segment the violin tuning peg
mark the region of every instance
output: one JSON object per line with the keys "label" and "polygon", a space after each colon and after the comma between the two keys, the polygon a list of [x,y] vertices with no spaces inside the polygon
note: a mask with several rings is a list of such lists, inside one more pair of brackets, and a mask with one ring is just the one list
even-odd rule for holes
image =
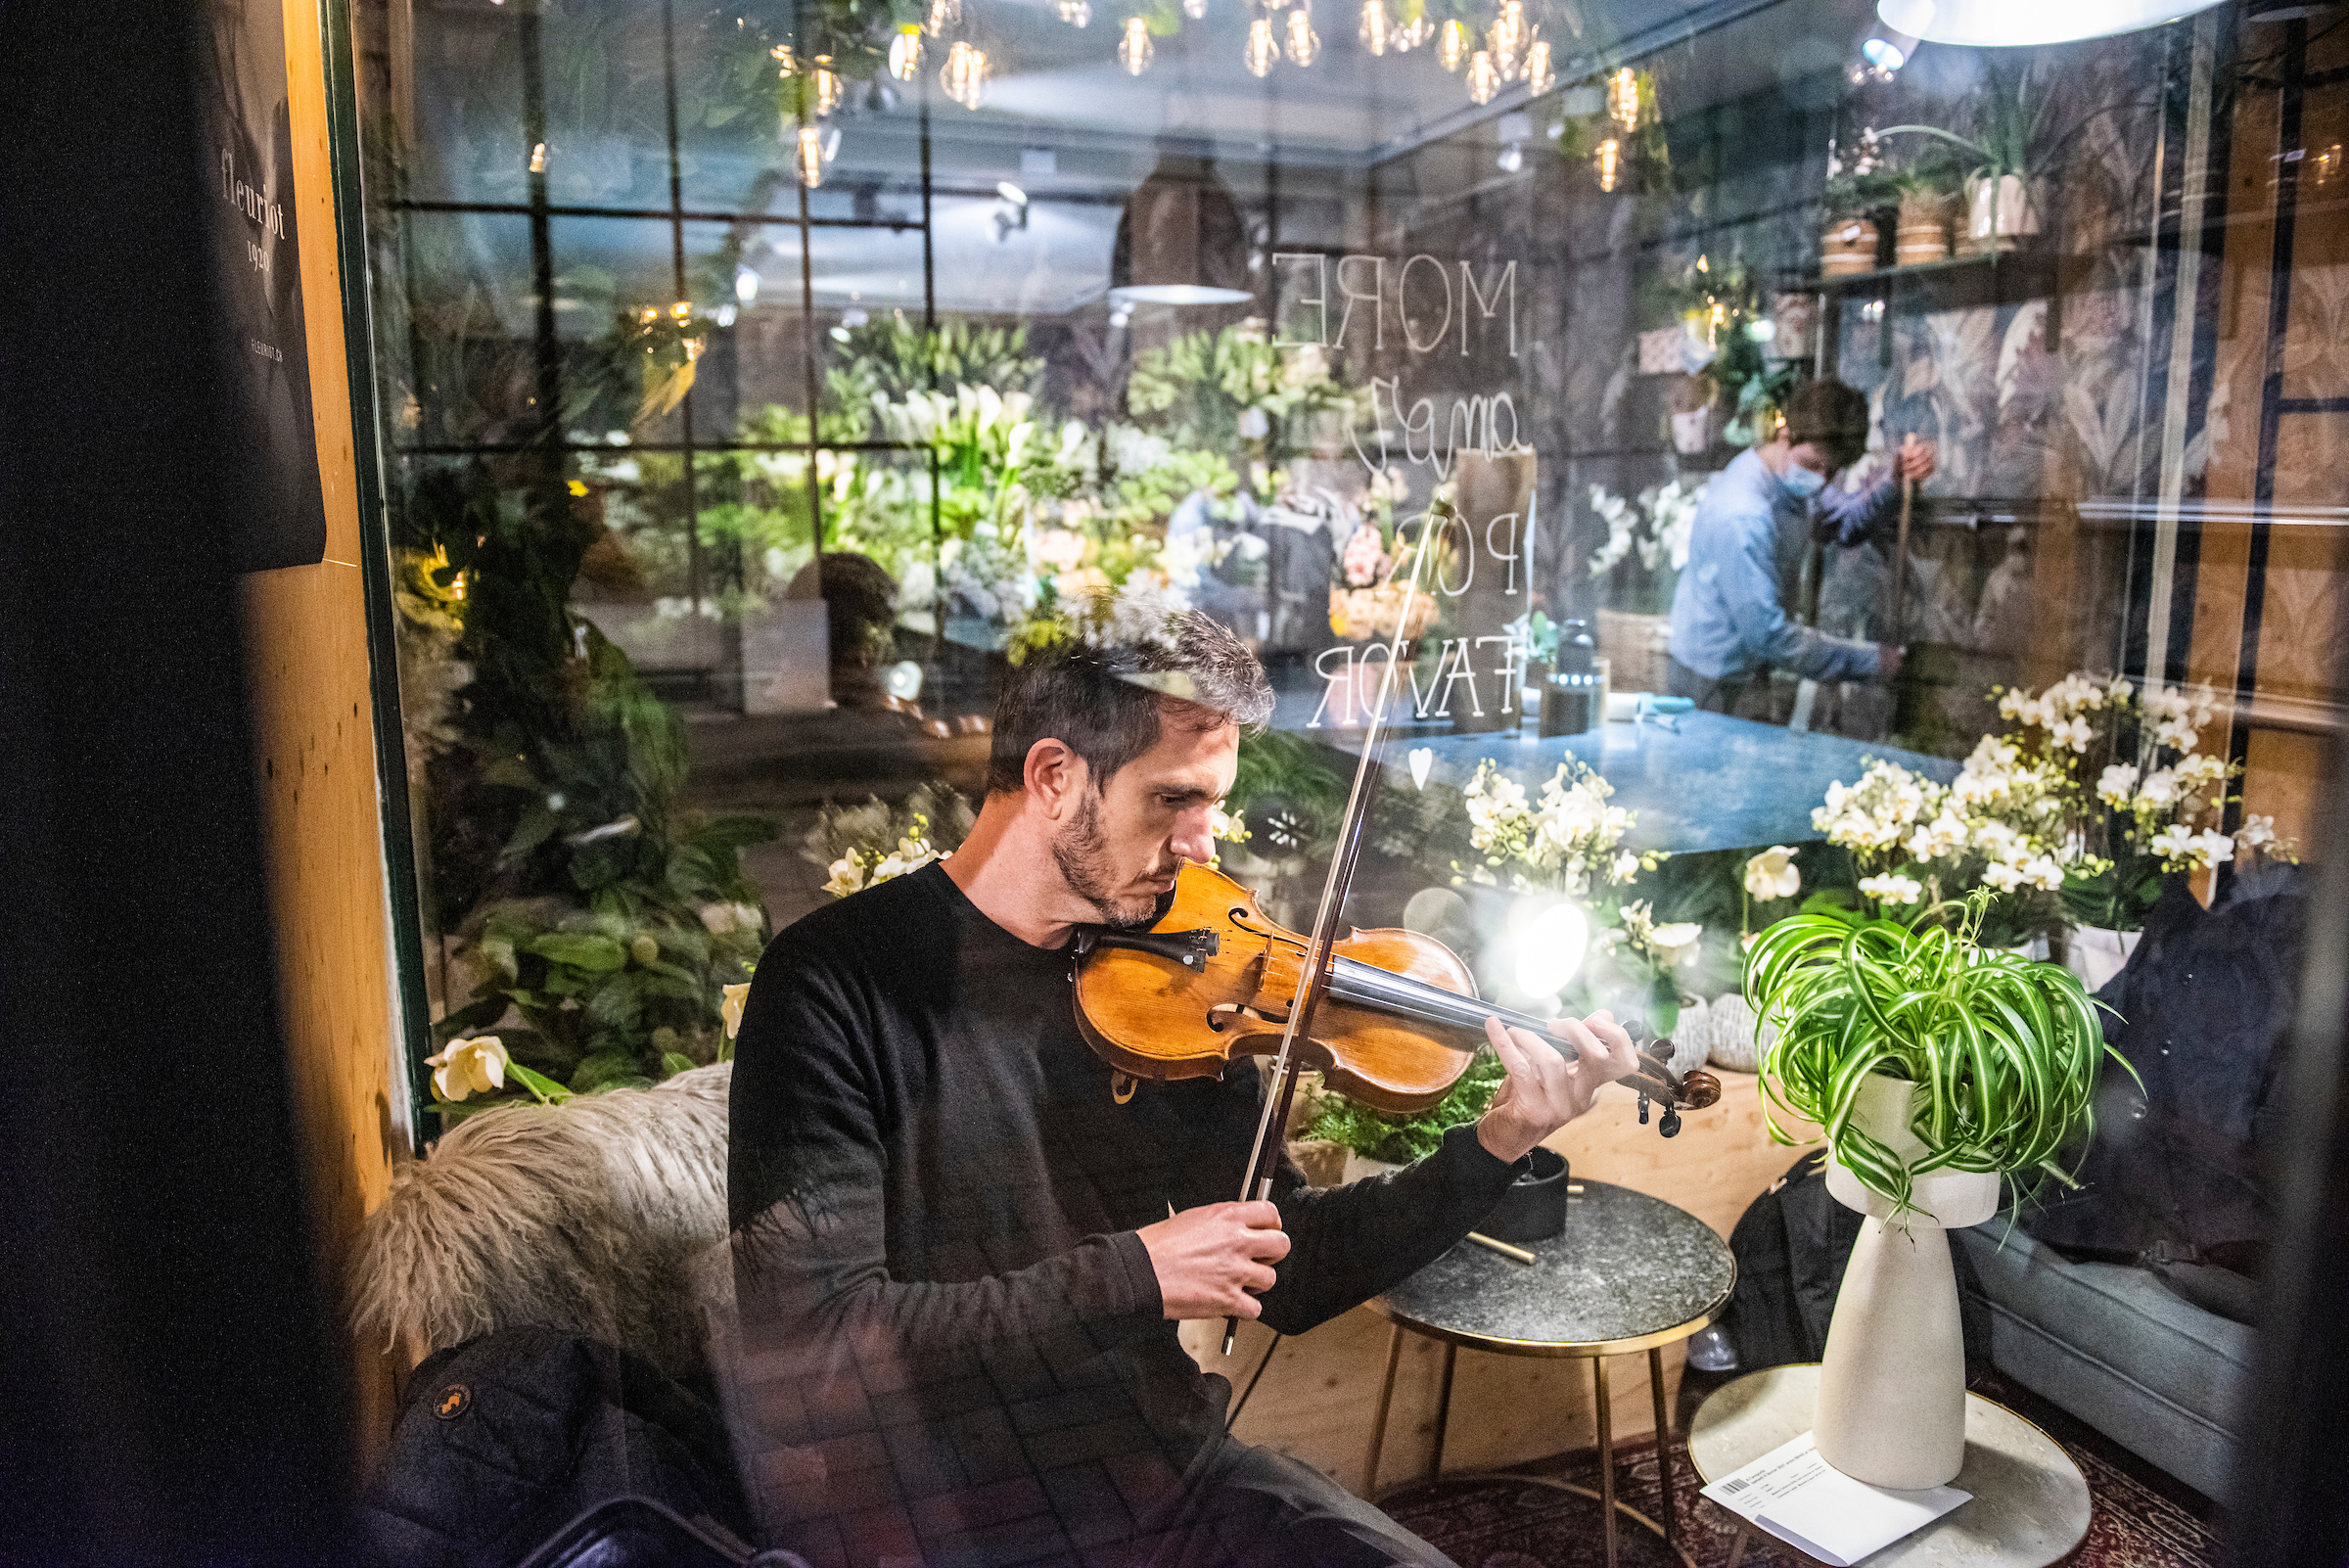
{"label": "violin tuning peg", "polygon": [[1659,1119],[1658,1128],[1660,1136],[1667,1138],[1675,1137],[1681,1130],[1681,1123],[1677,1110],[1667,1109]]}
{"label": "violin tuning peg", "polygon": [[1650,1105],[1649,1096],[1640,1093],[1637,1100],[1637,1121],[1639,1126],[1645,1126],[1649,1123]]}

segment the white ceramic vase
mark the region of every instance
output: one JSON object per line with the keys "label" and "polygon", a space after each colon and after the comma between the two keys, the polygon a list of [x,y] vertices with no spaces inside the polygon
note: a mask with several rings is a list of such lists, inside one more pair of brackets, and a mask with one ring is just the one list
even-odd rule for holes
{"label": "white ceramic vase", "polygon": [[[1849,1476],[1876,1486],[1910,1491],[1948,1483],[1961,1467],[1964,1445],[1964,1362],[1957,1288],[1947,1230],[1981,1223],[1998,1210],[1999,1180],[1996,1175],[1939,1173],[1915,1178],[1911,1210],[1894,1218],[1891,1201],[1867,1188],[1846,1168],[1831,1159],[1827,1178],[1829,1194],[1865,1217],[1841,1286],[1823,1360],[1815,1421],[1815,1443],[1822,1457]],[[1853,1114],[1859,1128],[1911,1164],[1926,1151],[1910,1128],[1913,1083],[1872,1074],[1862,1089]]]}
{"label": "white ceramic vase", "polygon": [[2142,936],[2142,931],[2120,931],[2108,928],[2083,926],[2074,928],[2067,937],[2065,966],[2080,977],[2086,989],[2093,993],[2100,989],[2126,965]]}

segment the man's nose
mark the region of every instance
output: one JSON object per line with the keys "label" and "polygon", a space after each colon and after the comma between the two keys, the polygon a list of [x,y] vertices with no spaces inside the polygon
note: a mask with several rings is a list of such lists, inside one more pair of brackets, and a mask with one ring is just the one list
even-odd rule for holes
{"label": "man's nose", "polygon": [[1215,857],[1211,816],[1205,810],[1195,814],[1186,812],[1178,821],[1176,829],[1171,840],[1172,851],[1185,859],[1204,863]]}

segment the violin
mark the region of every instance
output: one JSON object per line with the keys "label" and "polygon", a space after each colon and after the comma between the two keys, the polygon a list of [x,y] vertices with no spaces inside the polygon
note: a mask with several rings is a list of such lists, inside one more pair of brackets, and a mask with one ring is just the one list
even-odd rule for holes
{"label": "violin", "polygon": [[[1186,863],[1178,874],[1171,907],[1147,932],[1095,927],[1078,936],[1075,1001],[1080,1031],[1097,1055],[1132,1078],[1155,1080],[1220,1076],[1239,1056],[1278,1054],[1305,983],[1308,940],[1266,917],[1254,893],[1206,865]],[[1406,929],[1358,929],[1331,945],[1324,991],[1310,1033],[1298,1038],[1292,1053],[1297,1064],[1318,1069],[1328,1087],[1381,1111],[1404,1115],[1434,1105],[1455,1084],[1485,1038],[1487,1017],[1536,1033],[1573,1059],[1574,1047],[1549,1033],[1549,1021],[1479,1000],[1470,968],[1441,941]],[[1665,1107],[1659,1130],[1668,1137],[1679,1130],[1679,1108],[1701,1109],[1719,1098],[1719,1082],[1701,1071],[1677,1076],[1667,1064],[1672,1042],[1666,1038],[1642,1049],[1641,1070],[1622,1080],[1647,1100]]]}

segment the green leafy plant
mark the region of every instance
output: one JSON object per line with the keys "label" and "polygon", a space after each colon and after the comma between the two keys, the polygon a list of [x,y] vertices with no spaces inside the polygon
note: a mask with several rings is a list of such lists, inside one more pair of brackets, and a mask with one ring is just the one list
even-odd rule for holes
{"label": "green leafy plant", "polygon": [[[2071,1181],[2056,1158],[2076,1130],[2093,1130],[2092,1099],[2104,1057],[2129,1065],[2103,1042],[2097,1005],[2068,969],[1979,946],[1975,940],[1988,895],[1978,894],[1913,923],[1809,909],[1766,929],[1748,956],[1745,990],[1760,1018],[1778,1027],[1760,1068],[1766,1117],[1773,1140],[1792,1143],[1775,1113],[1780,1110],[1820,1127],[1834,1157],[1900,1210],[1910,1208],[1914,1177],[1941,1171],[2006,1174],[2034,1185],[2043,1178]],[[1855,1105],[1870,1073],[1919,1084],[1911,1129],[1929,1152],[1911,1166],[1853,1124]]]}
{"label": "green leafy plant", "polygon": [[1299,1136],[1335,1142],[1367,1159],[1400,1165],[1411,1163],[1435,1151],[1451,1128],[1479,1121],[1505,1080],[1505,1068],[1489,1048],[1480,1048],[1451,1091],[1433,1107],[1407,1115],[1394,1115],[1374,1110],[1334,1093],[1318,1093]]}

